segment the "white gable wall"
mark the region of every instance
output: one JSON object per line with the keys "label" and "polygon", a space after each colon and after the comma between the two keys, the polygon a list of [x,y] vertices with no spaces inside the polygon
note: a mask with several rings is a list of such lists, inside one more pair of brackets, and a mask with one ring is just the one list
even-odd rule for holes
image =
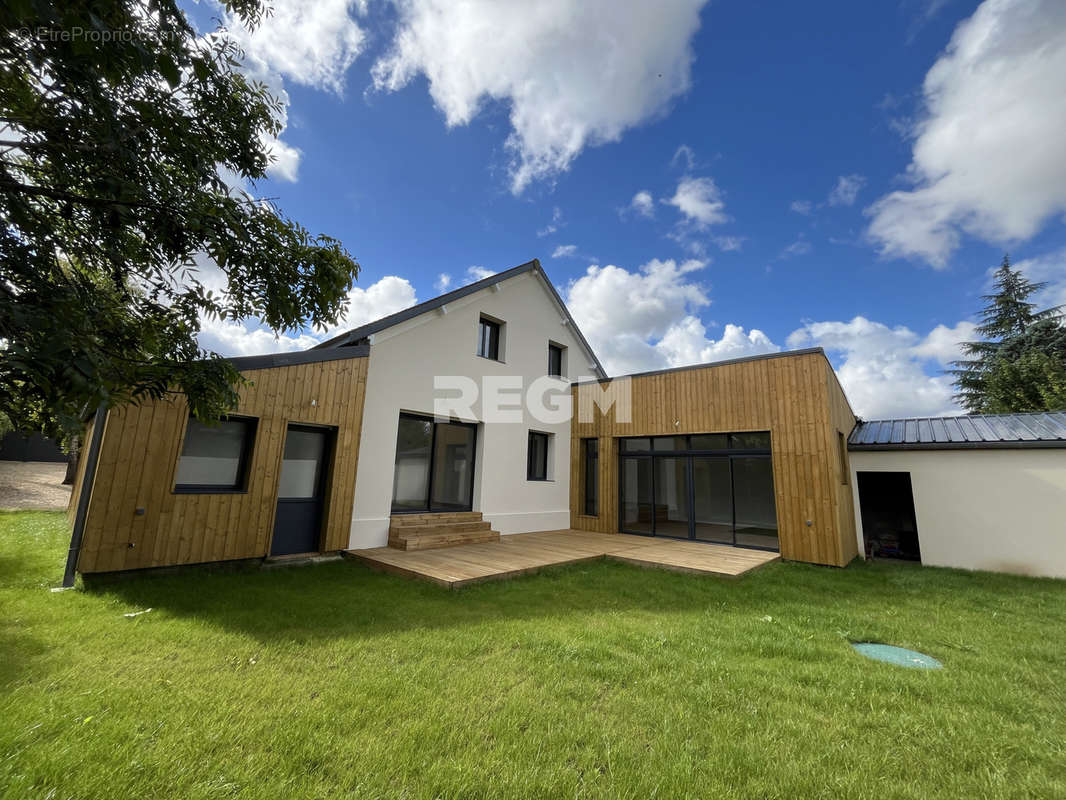
{"label": "white gable wall", "polygon": [[[434,414],[434,375],[463,375],[480,381],[485,376],[521,376],[524,388],[546,374],[549,340],[567,347],[563,368],[569,380],[593,376],[591,361],[539,276],[528,271],[446,305],[446,312],[433,310],[374,335],[371,346],[350,541],[353,550],[386,545],[392,497],[398,417],[401,411],[429,415]],[[520,422],[491,422],[478,425],[473,507],[502,534],[569,528],[570,423],[546,424],[531,418],[522,405]],[[553,433],[549,481],[526,481],[528,430]],[[504,322],[502,363],[476,356],[478,325],[482,313]],[[484,422],[480,397],[466,422]],[[569,396],[568,380],[555,382],[560,393]]]}

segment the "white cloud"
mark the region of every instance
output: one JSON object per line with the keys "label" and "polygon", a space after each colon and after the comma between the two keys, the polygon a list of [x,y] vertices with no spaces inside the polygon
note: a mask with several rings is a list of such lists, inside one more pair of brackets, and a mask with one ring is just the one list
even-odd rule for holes
{"label": "white cloud", "polygon": [[440,293],[443,293],[449,290],[452,282],[452,276],[447,273],[440,273],[434,285],[436,290]]}
{"label": "white cloud", "polygon": [[741,250],[746,237],[736,236],[713,236],[712,241],[723,251],[728,252]]}
{"label": "white cloud", "polygon": [[813,248],[810,242],[801,233],[800,237],[783,249],[780,255],[781,259],[797,256],[805,255],[811,252]]}
{"label": "white cloud", "polygon": [[694,150],[686,144],[682,144],[677,149],[671,160],[671,166],[676,166],[683,161],[683,169],[690,171],[694,169],[696,163]]}
{"label": "white cloud", "polygon": [[1066,93],[1062,90],[1066,68],[1066,4],[1058,0],[985,0],[975,13],[956,28],[948,48],[925,76],[923,113],[911,130],[914,140],[912,159],[906,176],[913,188],[888,193],[866,210],[872,219],[868,232],[885,256],[920,257],[936,267],[944,267],[964,233],[994,242],[1025,240],[1036,234],[1049,219],[1066,211]]}
{"label": "white cloud", "polygon": [[662,202],[677,208],[688,223],[699,229],[726,222],[730,218],[724,213],[725,205],[720,192],[713,179],[706,177],[696,178],[685,176],[679,183],[673,197]]}
{"label": "white cloud", "polygon": [[635,193],[629,205],[629,208],[642,216],[649,218],[654,217],[654,213],[655,207],[653,198],[650,192],[646,190],[642,190]]}
{"label": "white cloud", "polygon": [[778,350],[776,346],[760,331],[745,332],[740,326],[727,325],[720,340],[709,339],[697,312],[710,303],[707,288],[692,279],[706,264],[701,261],[652,260],[635,272],[613,265],[588,267],[584,275],[568,284],[566,294],[568,307],[610,375],[618,375],[644,370],[698,363]]}
{"label": "white cloud", "polygon": [[1033,283],[1047,283],[1046,287],[1032,298],[1041,310],[1047,308],[1066,305],[1066,246],[1058,250],[1015,263],[1014,267],[1019,270]]}
{"label": "white cloud", "polygon": [[[890,417],[933,416],[960,412],[952,397],[954,393],[951,376],[939,372],[961,354],[957,344],[973,337],[973,323],[961,322],[950,328],[940,324],[924,337],[904,326],[890,327],[857,315],[851,322],[835,321],[809,322],[788,336],[788,347],[821,346],[830,353],[844,357],[836,371],[857,415],[869,419]],[[926,374],[926,364],[939,373],[934,375]]]}
{"label": "white cloud", "polygon": [[952,362],[963,358],[961,343],[975,340],[977,337],[975,324],[968,321],[961,321],[951,328],[942,324],[938,325],[915,346],[912,352],[918,357],[937,361],[940,365],[946,368],[951,366]]}
{"label": "white cloud", "polygon": [[675,0],[661,4],[631,3],[620,9],[616,0],[555,0],[550,3],[500,3],[495,0],[470,0],[460,4],[447,0],[402,0],[397,30],[389,49],[372,68],[374,87],[383,91],[397,91],[422,74],[427,78],[431,96],[450,127],[469,124],[489,101],[506,105],[512,130],[505,144],[511,155],[510,172],[512,192],[521,193],[532,180],[549,178],[565,170],[585,147],[618,140],[627,129],[665,113],[671,100],[688,90],[693,56],[691,40],[699,26],[699,13],[706,0]]}
{"label": "white cloud", "polygon": [[309,334],[277,335],[262,325],[249,321],[242,323],[212,319],[202,319],[198,341],[201,348],[227,356],[242,356],[294,351],[308,349],[319,343],[320,339]]}
{"label": "white cloud", "polygon": [[[283,133],[288,121],[289,94],[285,89],[285,80],[342,94],[345,74],[366,46],[366,34],[351,14],[365,14],[365,0],[289,0],[284,3],[274,4],[271,11],[254,30],[249,30],[236,15],[226,13],[220,3],[216,6],[230,36],[240,45],[245,54],[241,68],[251,77],[264,83],[282,105],[278,111]],[[270,177],[291,182],[297,181],[301,151],[278,138],[265,143],[275,159],[266,172]]]}
{"label": "white cloud", "polygon": [[278,139],[267,141],[267,150],[274,159],[267,170],[268,176],[289,182],[296,182],[298,178],[298,170],[302,154],[300,150]]}
{"label": "white cloud", "polygon": [[352,16],[366,14],[366,0],[287,0],[271,5],[272,10],[255,29],[249,30],[235,14],[225,16],[226,27],[245,51],[247,61],[303,85],[331,91],[339,95],[343,91],[346,72],[365,48],[367,35]]}
{"label": "white cloud", "polygon": [[830,206],[853,206],[859,194],[866,182],[865,176],[858,174],[850,174],[843,176],[839,176],[836,184],[828,195],[827,201]]}
{"label": "white cloud", "polygon": [[766,353],[777,352],[781,349],[772,342],[766,334],[756,328],[746,333],[744,328],[730,323],[725,325],[721,338],[717,340],[707,339],[705,326],[696,316],[690,316],[671,326],[657,344],[655,348],[665,356],[667,366],[679,366],[731,359]]}
{"label": "white cloud", "polygon": [[496,274],[496,271],[480,266],[469,266],[466,271],[466,279],[464,283],[469,284]]}
{"label": "white cloud", "polygon": [[[409,280],[395,276],[386,276],[366,288],[354,287],[348,293],[347,308],[340,321],[328,330],[277,335],[255,320],[247,320],[240,322],[201,319],[200,347],[228,356],[249,355],[304,350],[353,328],[411,306],[417,302],[415,291]],[[204,264],[202,279],[209,287],[217,283],[215,275],[209,274],[210,268]]]}
{"label": "white cloud", "polygon": [[813,208],[811,201],[803,200],[795,200],[790,205],[790,210],[795,213],[806,216],[812,212]]}
{"label": "white cloud", "polygon": [[577,253],[577,246],[572,244],[568,245],[560,245],[555,248],[551,255],[553,259],[568,257],[574,257]]}
{"label": "white cloud", "polygon": [[563,220],[563,215],[561,209],[557,206],[553,208],[552,221],[543,228],[537,231],[537,237],[542,238],[557,232],[561,227],[565,227],[566,224]]}

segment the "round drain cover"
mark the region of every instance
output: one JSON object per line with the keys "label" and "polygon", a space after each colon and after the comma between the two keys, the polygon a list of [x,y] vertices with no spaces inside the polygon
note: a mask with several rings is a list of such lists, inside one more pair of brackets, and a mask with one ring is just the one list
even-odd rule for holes
{"label": "round drain cover", "polygon": [[894,646],[869,642],[852,643],[855,650],[866,657],[900,666],[912,668],[935,669],[942,668],[942,664],[934,658],[919,652]]}

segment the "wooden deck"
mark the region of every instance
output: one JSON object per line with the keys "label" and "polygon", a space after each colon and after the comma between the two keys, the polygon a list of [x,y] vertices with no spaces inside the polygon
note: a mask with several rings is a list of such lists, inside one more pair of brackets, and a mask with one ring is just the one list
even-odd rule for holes
{"label": "wooden deck", "polygon": [[573,530],[561,530],[503,536],[499,542],[466,545],[436,550],[402,551],[388,547],[346,551],[346,555],[380,571],[428,580],[449,588],[456,588],[477,582],[514,577],[547,567],[610,558],[637,565],[719,576],[736,577],[779,558],[778,553],[697,542],[688,542],[622,534],[607,534]]}

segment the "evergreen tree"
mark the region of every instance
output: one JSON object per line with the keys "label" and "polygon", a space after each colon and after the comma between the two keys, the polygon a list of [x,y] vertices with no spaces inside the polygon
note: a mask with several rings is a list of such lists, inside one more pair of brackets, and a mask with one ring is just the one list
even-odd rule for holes
{"label": "evergreen tree", "polygon": [[1066,409],[1066,334],[1061,307],[1039,310],[1030,298],[1047,284],[1030,282],[1020,271],[1013,269],[1006,254],[994,277],[995,293],[983,296],[986,303],[977,330],[982,340],[963,343],[963,351],[967,358],[954,362],[956,398],[970,413],[1002,413]]}

